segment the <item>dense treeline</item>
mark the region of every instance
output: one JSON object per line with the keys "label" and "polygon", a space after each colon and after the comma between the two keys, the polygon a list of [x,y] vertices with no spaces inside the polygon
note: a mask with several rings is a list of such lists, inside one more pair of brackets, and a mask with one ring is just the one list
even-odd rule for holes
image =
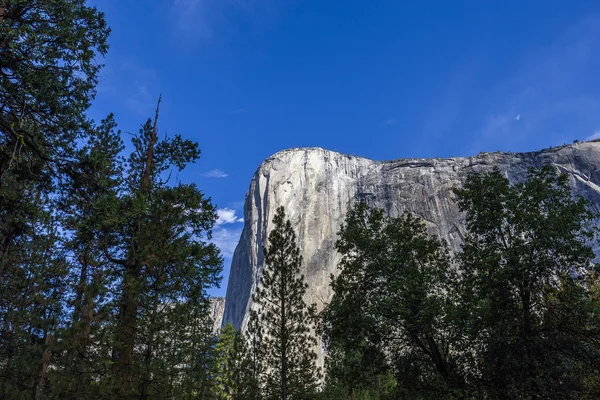
{"label": "dense treeline", "polygon": [[308,307],[302,299],[306,290],[293,229],[282,208],[278,209],[265,251],[265,264],[246,330],[246,341],[228,324],[219,338],[218,387],[222,399],[526,399],[588,399],[600,397],[600,289],[597,264],[593,264],[597,217],[583,198],[572,198],[567,175],[559,174],[552,166],[531,170],[523,182],[512,185],[499,170],[470,175],[462,188],[455,189],[456,200],[467,221],[462,249],[452,256],[445,242],[429,234],[423,220],[409,213],[393,218],[361,201],[353,205],[342,227],[336,247],[341,256],[338,275],[332,278],[333,297],[318,319],[325,350],[325,373],[321,375],[315,365],[315,343],[310,335],[314,327],[314,306]]}
{"label": "dense treeline", "polygon": [[84,115],[93,98],[100,66],[96,58],[106,53],[108,30],[102,14],[82,0],[33,1],[21,0],[0,2],[0,214],[0,399],[209,398],[214,343],[206,290],[219,283],[222,261],[218,249],[207,241],[217,213],[211,202],[195,185],[170,180],[172,170],[181,170],[199,158],[198,144],[177,136],[169,138],[158,133],[158,106],[155,117],[144,123],[138,134],[133,136],[131,153],[126,156],[120,133],[112,114],[98,125]]}
{"label": "dense treeline", "polygon": [[454,398],[524,399],[529,398],[581,399],[600,397],[600,311],[598,271],[591,245],[595,240],[594,215],[585,199],[573,199],[565,175],[559,175],[552,166],[531,170],[525,182],[513,185],[498,171],[470,175],[463,187],[454,190],[459,208],[465,213],[467,232],[460,252],[451,258],[445,243],[428,235],[424,222],[407,213],[397,218],[386,217],[382,211],[359,202],[349,213],[336,246],[342,257],[338,275],[333,281],[334,297],[324,312],[322,328],[328,352],[325,390],[329,398],[384,399],[408,398],[423,399]]}
{"label": "dense treeline", "polygon": [[[445,242],[428,234],[425,223],[408,212],[394,219],[360,201],[350,210],[335,246],[342,258],[332,282],[333,297],[320,314],[304,300],[308,288],[301,271],[302,259],[294,230],[282,207],[277,210],[264,252],[264,267],[243,335],[228,324],[214,338],[206,291],[219,283],[223,259],[209,239],[217,215],[213,203],[194,185],[172,180],[172,173],[199,159],[198,144],[178,136],[158,135],[159,99],[156,112],[133,137],[128,155],[112,114],[97,124],[84,114],[92,101],[100,67],[96,59],[106,53],[108,30],[102,14],[82,0],[0,1],[0,314],[0,398],[5,399],[372,399],[411,399],[600,398],[600,289],[593,251],[596,217],[585,200],[572,197],[566,176],[549,167],[530,170],[527,180],[513,185],[498,171],[471,175],[454,196],[467,224],[461,251],[451,255]],[[318,346],[314,334],[322,335],[326,370],[316,368]]]}

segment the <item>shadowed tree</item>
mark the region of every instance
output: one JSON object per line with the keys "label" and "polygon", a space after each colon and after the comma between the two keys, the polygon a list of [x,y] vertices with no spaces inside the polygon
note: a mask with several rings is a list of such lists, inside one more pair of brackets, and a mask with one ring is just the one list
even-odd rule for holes
{"label": "shadowed tree", "polygon": [[366,392],[380,396],[394,392],[401,397],[435,398],[446,397],[463,389],[464,378],[458,362],[459,356],[457,349],[461,341],[460,328],[452,318],[454,314],[451,285],[456,279],[445,244],[427,234],[426,226],[419,218],[407,213],[397,218],[386,217],[382,210],[368,207],[366,203],[361,202],[350,209],[335,246],[342,257],[338,267],[341,272],[332,281],[334,296],[324,312],[322,329],[328,350],[327,367],[327,386],[343,388],[350,397]]}
{"label": "shadowed tree", "polygon": [[461,211],[465,211],[468,231],[458,260],[462,275],[461,309],[466,315],[465,332],[469,334],[472,351],[479,356],[481,385],[491,398],[580,398],[600,394],[597,373],[600,367],[600,339],[599,303],[593,295],[595,274],[594,255],[591,245],[595,233],[591,222],[597,218],[583,198],[574,198],[568,185],[569,175],[557,173],[554,167],[546,166],[538,170],[530,169],[526,181],[511,186],[500,171],[469,176],[463,188],[455,190]]}
{"label": "shadowed tree", "polygon": [[55,212],[57,205],[56,184],[77,175],[73,165],[76,161],[76,146],[79,140],[85,141],[89,135],[89,126],[85,113],[93,97],[99,65],[95,57],[106,52],[108,31],[102,14],[81,0],[61,0],[45,2],[21,0],[0,2],[0,134],[0,382],[0,398],[43,398],[56,350],[62,346],[57,339],[58,332],[65,327],[66,294],[69,290],[67,258],[62,243],[60,222]]}

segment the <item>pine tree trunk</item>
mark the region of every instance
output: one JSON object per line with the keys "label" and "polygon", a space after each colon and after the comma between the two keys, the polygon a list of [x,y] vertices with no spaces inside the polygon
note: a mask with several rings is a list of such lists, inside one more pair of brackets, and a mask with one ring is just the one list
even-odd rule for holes
{"label": "pine tree trunk", "polygon": [[159,97],[156,110],[155,115],[152,134],[148,148],[146,156],[146,163],[144,173],[142,178],[141,187],[142,191],[147,193],[150,189],[151,177],[152,170],[154,169],[153,163],[154,159],[154,148],[157,141],[157,123],[159,114],[159,110],[161,99],[161,95]]}
{"label": "pine tree trunk", "polygon": [[0,398],[8,398],[8,385],[12,380],[13,371],[14,343],[14,335],[9,326],[10,325],[8,321],[14,321],[11,310],[10,308],[5,316],[2,331],[4,335],[3,341],[5,346],[5,356],[4,375],[3,379],[7,384],[1,385],[2,389],[0,393],[2,395]]}
{"label": "pine tree trunk", "polygon": [[130,266],[126,272],[124,277],[123,292],[122,296],[118,336],[116,353],[117,355],[117,377],[120,381],[120,385],[119,392],[122,397],[126,398],[131,395],[133,387],[133,358],[137,328],[137,319],[139,296],[138,280],[139,270],[138,266]]}
{"label": "pine tree trunk", "polygon": [[[86,339],[86,327],[82,325],[84,295],[87,286],[88,264],[88,260],[89,248],[86,249],[80,259],[81,268],[79,280],[76,291],[76,295],[72,320],[71,352],[73,356],[73,365],[75,374],[68,387],[75,385],[75,392],[80,396],[81,388],[86,385],[83,381],[85,374],[85,361],[86,345],[84,342]],[[88,326],[90,321],[86,321]]]}
{"label": "pine tree trunk", "polygon": [[[159,293],[158,289],[155,289],[152,312],[150,320],[147,344],[147,346],[144,358],[145,370],[141,388],[140,400],[147,400],[149,395],[148,392],[151,381],[151,373],[150,371],[152,362],[154,355],[154,343],[156,324],[156,318],[158,311],[159,297]],[[162,274],[162,268],[160,268],[160,274]]]}
{"label": "pine tree trunk", "polygon": [[51,356],[51,349],[53,345],[54,341],[54,334],[48,333],[45,339],[45,346],[42,358],[42,361],[37,387],[36,386],[35,400],[40,400],[42,397],[42,393]]}
{"label": "pine tree trunk", "polygon": [[[143,260],[136,259],[134,254],[133,262],[126,266],[121,306],[120,335],[117,345],[120,346],[119,353],[119,362],[122,372],[120,377],[121,381],[120,390],[121,396],[125,398],[133,394],[134,383],[133,378],[134,350],[137,331],[137,318],[139,303],[140,288],[139,287],[140,269],[144,262]],[[154,156],[154,148],[157,141],[157,124],[161,97],[159,97],[154,122],[153,130],[147,150],[145,164],[140,184],[140,190],[142,194],[148,196],[151,190],[152,175]],[[134,248],[136,247],[134,238]]]}

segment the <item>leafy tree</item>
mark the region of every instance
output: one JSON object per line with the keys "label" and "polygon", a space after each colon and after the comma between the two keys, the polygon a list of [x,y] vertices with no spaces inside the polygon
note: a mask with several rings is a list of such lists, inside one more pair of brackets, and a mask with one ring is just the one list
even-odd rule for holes
{"label": "leafy tree", "polygon": [[456,279],[445,244],[428,236],[424,223],[412,214],[406,213],[397,218],[386,217],[381,209],[371,209],[363,201],[351,208],[335,245],[342,257],[339,265],[340,273],[332,282],[334,296],[323,314],[323,330],[328,353],[328,385],[344,387],[350,396],[369,389],[382,394],[390,393],[389,373],[395,378],[397,394],[405,396],[417,395],[421,398],[448,396],[464,387],[464,377],[460,368],[458,346],[461,341],[460,328],[451,318],[455,315],[451,294],[451,285]]}
{"label": "leafy tree", "polygon": [[260,309],[257,319],[261,326],[263,345],[262,350],[264,358],[264,398],[273,399],[291,400],[312,398],[316,390],[319,377],[319,372],[316,366],[315,340],[311,333],[314,323],[314,306],[308,307],[303,298],[308,286],[300,272],[302,261],[299,249],[296,244],[296,237],[290,221],[286,220],[284,208],[279,207],[273,220],[274,227],[268,235],[268,245],[264,250],[264,265],[260,283],[252,300],[259,305]]}
{"label": "leafy tree", "polygon": [[572,197],[566,174],[559,175],[555,168],[547,166],[537,170],[531,169],[525,182],[513,184],[497,170],[490,173],[470,175],[463,188],[455,190],[460,209],[465,212],[468,233],[458,258],[462,281],[460,305],[469,323],[464,329],[471,337],[471,349],[479,358],[481,385],[490,398],[579,398],[600,393],[596,376],[600,366],[598,303],[593,295],[594,255],[590,244],[595,234],[590,223],[596,218],[585,199]]}

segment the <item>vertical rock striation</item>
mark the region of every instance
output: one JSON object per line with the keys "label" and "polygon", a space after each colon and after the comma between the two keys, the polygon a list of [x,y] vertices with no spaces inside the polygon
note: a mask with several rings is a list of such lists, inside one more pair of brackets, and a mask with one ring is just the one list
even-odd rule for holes
{"label": "vertical rock striation", "polygon": [[391,216],[397,216],[406,210],[421,216],[425,221],[430,232],[446,239],[453,251],[458,250],[464,234],[464,220],[453,200],[451,189],[462,184],[469,173],[477,171],[488,171],[497,167],[513,181],[523,180],[528,168],[549,164],[555,165],[560,171],[569,174],[573,192],[590,200],[597,210],[600,206],[600,142],[585,142],[527,153],[482,153],[474,157],[439,159],[402,159],[380,162],[317,148],[302,148],[281,151],[264,161],[253,176],[245,201],[244,212],[245,225],[234,254],[228,283],[223,321],[233,323],[235,327],[244,329],[247,311],[263,265],[263,249],[276,208],[284,205],[288,217],[295,226],[304,261],[303,272],[309,285],[306,301],[316,303],[319,310],[333,296],[329,284],[331,274],[335,275],[339,256],[333,246],[348,209],[357,199],[363,199],[372,205],[382,208]]}
{"label": "vertical rock striation", "polygon": [[225,298],[221,297],[211,297],[210,300],[210,306],[211,310],[210,313],[213,323],[213,334],[218,335],[221,327],[223,323],[223,318],[225,306]]}

